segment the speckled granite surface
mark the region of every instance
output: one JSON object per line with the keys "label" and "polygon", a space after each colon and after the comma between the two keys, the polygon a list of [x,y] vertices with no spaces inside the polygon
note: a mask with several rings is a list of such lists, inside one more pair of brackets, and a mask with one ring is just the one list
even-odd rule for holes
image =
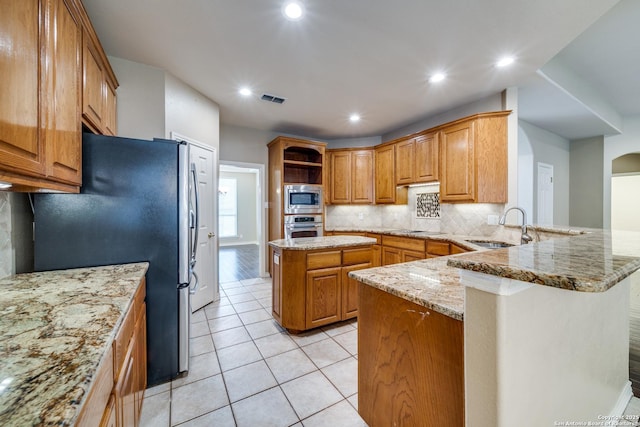
{"label": "speckled granite surface", "polygon": [[[562,230],[549,228],[558,236],[532,244],[501,249],[486,250],[463,240],[467,239],[484,240],[477,236],[428,235],[424,238],[449,241],[476,251],[463,254],[349,272],[350,276],[364,283],[462,321],[464,314],[464,286],[460,284],[458,268],[462,268],[508,278],[571,290],[589,292],[603,292],[640,268],[640,233],[593,230],[587,233],[581,230]],[[420,237],[418,233],[398,231],[412,237]]]}
{"label": "speckled granite surface", "polygon": [[93,381],[93,377],[114,337],[115,332],[130,305],[133,296],[148,267],[147,263],[130,264],[14,275],[0,280],[0,426],[72,425],[77,417]]}
{"label": "speckled granite surface", "polygon": [[281,239],[268,242],[270,246],[282,249],[293,250],[302,250],[325,249],[352,246],[362,246],[371,245],[376,243],[376,239],[360,236],[328,236],[324,237],[311,237],[288,239]]}
{"label": "speckled granite surface", "polygon": [[459,270],[448,266],[447,261],[448,257],[441,257],[398,264],[350,272],[348,275],[366,284],[374,287],[456,319],[463,320],[464,306],[464,286],[460,284]]}
{"label": "speckled granite surface", "polygon": [[586,292],[604,292],[640,268],[640,233],[632,232],[617,232],[599,231],[566,238],[548,240],[532,244],[497,250],[480,252],[449,259],[447,264],[450,266],[517,280],[565,289]]}

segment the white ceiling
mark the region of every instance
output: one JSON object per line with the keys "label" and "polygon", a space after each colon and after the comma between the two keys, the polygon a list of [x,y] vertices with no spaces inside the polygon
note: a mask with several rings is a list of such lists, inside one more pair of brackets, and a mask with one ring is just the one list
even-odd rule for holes
{"label": "white ceiling", "polygon": [[[559,118],[573,108],[590,110],[535,74],[562,50],[563,63],[579,68],[582,79],[600,87],[621,114],[639,114],[640,83],[636,82],[636,93],[618,86],[638,75],[638,68],[617,67],[613,74],[610,61],[637,60],[640,38],[633,24],[640,21],[620,12],[624,32],[619,24],[599,21],[590,31],[568,45],[611,8],[619,0],[403,0],[395,3],[387,0],[303,0],[307,15],[301,21],[286,21],[281,13],[282,0],[83,0],[87,10],[108,55],[163,68],[219,104],[222,123],[324,139],[382,135],[410,123],[514,86],[521,87],[520,115],[531,123],[554,127],[559,135],[568,135]],[[505,54],[515,55],[518,61],[508,69],[496,69],[492,63]],[[566,110],[542,114],[555,95],[568,105]],[[286,98],[282,106],[258,100],[263,92]],[[444,70],[449,77],[437,86],[427,82],[429,74]],[[236,93],[243,84],[251,87],[256,94],[247,100]],[[347,121],[351,112],[359,112],[363,119],[355,125]],[[621,58],[618,45],[630,50]],[[640,1],[622,0],[625,5]],[[606,40],[617,40],[613,47]]]}

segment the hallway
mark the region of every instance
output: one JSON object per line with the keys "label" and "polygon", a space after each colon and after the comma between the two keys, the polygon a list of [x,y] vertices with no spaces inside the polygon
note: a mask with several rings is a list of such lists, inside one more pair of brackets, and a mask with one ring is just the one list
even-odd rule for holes
{"label": "hallway", "polygon": [[220,246],[219,251],[219,283],[223,284],[234,281],[250,279],[259,277],[259,245],[249,244],[251,245]]}

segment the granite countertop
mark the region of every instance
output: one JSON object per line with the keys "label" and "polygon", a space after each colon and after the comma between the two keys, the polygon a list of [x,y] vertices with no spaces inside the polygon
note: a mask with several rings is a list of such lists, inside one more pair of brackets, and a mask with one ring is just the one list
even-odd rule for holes
{"label": "granite countertop", "polygon": [[[362,282],[456,319],[462,320],[464,316],[464,287],[460,282],[460,268],[507,278],[570,290],[588,292],[603,292],[640,268],[640,233],[596,230],[560,233],[555,227],[552,232],[559,232],[558,237],[522,246],[518,245],[508,248],[486,250],[472,244],[462,244],[468,236],[430,235],[429,239],[449,241],[471,249],[478,249],[473,252],[350,272],[350,276]],[[417,232],[409,237],[420,237]],[[475,235],[474,240],[484,240]],[[381,233],[388,231],[370,231]]]}
{"label": "granite countertop", "polygon": [[640,233],[601,231],[578,235],[569,238],[548,240],[531,244],[502,249],[469,254],[447,260],[449,266],[517,280],[569,290],[587,292],[604,292],[640,268]]}
{"label": "granite countertop", "polygon": [[21,274],[0,279],[0,425],[72,425],[78,416],[99,367],[132,300],[134,294],[148,267],[147,262],[122,265]]}
{"label": "granite countertop", "polygon": [[463,320],[464,308],[464,286],[460,284],[459,270],[448,266],[447,262],[448,258],[462,256],[456,255],[449,257],[441,257],[355,271],[351,271],[348,275],[366,284],[458,320]]}
{"label": "granite countertop", "polygon": [[[404,237],[438,241],[453,243],[461,247],[471,251],[484,250],[484,248],[469,242],[468,240],[488,240],[494,241],[497,239],[488,238],[480,236],[474,236],[456,235],[437,232],[403,229],[381,228],[373,227],[355,229],[351,228],[341,228],[327,229],[327,231],[342,232],[353,232],[362,233],[364,232],[376,234],[383,234]],[[334,236],[337,237],[344,237],[342,236]]]}
{"label": "granite countertop", "polygon": [[271,241],[270,240],[269,245],[280,249],[293,250],[305,250],[324,249],[353,246],[361,246],[372,245],[376,243],[376,239],[360,236],[327,236],[325,237],[309,237],[289,239],[283,239]]}

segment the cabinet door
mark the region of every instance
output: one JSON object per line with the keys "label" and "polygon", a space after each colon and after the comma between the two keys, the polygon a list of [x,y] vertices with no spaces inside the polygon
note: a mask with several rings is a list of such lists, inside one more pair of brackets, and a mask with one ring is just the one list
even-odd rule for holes
{"label": "cabinet door", "polygon": [[349,272],[361,269],[369,268],[373,265],[370,263],[363,263],[342,268],[342,320],[351,319],[349,318],[357,317],[358,313],[358,281],[348,276]]}
{"label": "cabinet door", "polygon": [[414,182],[414,172],[415,152],[415,146],[414,139],[412,138],[405,141],[401,142],[395,144],[395,162],[396,184],[400,185],[405,184],[410,184]]}
{"label": "cabinet door", "polygon": [[47,58],[51,67],[45,78],[46,104],[45,153],[47,174],[49,178],[73,184],[81,184],[81,24],[75,8],[70,0],[55,0],[51,2],[52,11],[49,15],[49,33],[47,37]]}
{"label": "cabinet door", "polygon": [[431,133],[433,134],[422,135],[415,138],[415,161],[414,182],[427,182],[438,181],[439,177],[439,142],[437,133]]}
{"label": "cabinet door", "polygon": [[306,328],[311,328],[335,322],[340,320],[341,312],[341,267],[336,267],[310,271],[307,272],[306,285]]}
{"label": "cabinet door", "polygon": [[0,79],[0,169],[18,170],[32,175],[44,175],[44,148],[39,139],[40,113],[39,105],[40,85],[40,72],[44,73],[45,67],[40,61],[40,13],[38,1],[3,1],[0,16],[0,39],[5,48],[0,48],[0,67],[2,71]]}
{"label": "cabinet door", "polygon": [[370,204],[374,202],[373,189],[373,150],[363,150],[359,151],[351,152],[352,159],[351,178],[351,202],[354,203]]}
{"label": "cabinet door", "polygon": [[100,423],[100,427],[117,427],[116,416],[116,409],[115,400],[112,394],[105,410],[104,415]]}
{"label": "cabinet door", "polygon": [[83,107],[82,114],[84,119],[89,122],[90,126],[96,130],[100,130],[105,119],[105,108],[106,86],[100,59],[99,55],[88,34],[85,32],[83,39]]}
{"label": "cabinet door", "polygon": [[381,255],[382,253],[382,247],[383,246],[375,244],[377,245],[372,245],[371,250],[372,248],[372,267],[378,267],[382,265]]}
{"label": "cabinet door", "polygon": [[406,262],[424,259],[426,258],[426,256],[424,252],[420,252],[410,251],[404,250],[406,251],[402,251],[402,257],[401,255],[402,262]]}
{"label": "cabinet door", "polygon": [[332,152],[330,158],[330,169],[331,173],[330,186],[330,199],[332,204],[349,204],[351,201],[351,177],[352,173],[351,168],[351,152],[348,151],[344,152]]}
{"label": "cabinet door", "polygon": [[474,125],[473,121],[468,121],[443,129],[440,134],[440,146],[442,174],[440,186],[440,195],[441,201],[475,201],[475,175],[474,152]]}
{"label": "cabinet door", "polygon": [[381,260],[382,266],[400,263],[402,262],[402,250],[395,248],[382,246],[382,253]]}
{"label": "cabinet door", "polygon": [[395,203],[395,153],[395,145],[389,145],[375,149],[375,202],[380,204],[389,203]]}
{"label": "cabinet door", "polygon": [[109,135],[115,136],[117,133],[117,100],[116,89],[107,83],[105,86],[106,92],[104,112],[105,116],[104,125],[104,134]]}
{"label": "cabinet door", "polygon": [[135,362],[134,358],[133,345],[131,345],[128,352],[122,369],[115,388],[117,425],[122,426],[134,426],[136,417],[136,404],[134,391],[135,385]]}
{"label": "cabinet door", "polygon": [[135,376],[136,384],[134,391],[136,408],[135,406],[135,412],[136,420],[139,420],[141,414],[144,391],[147,385],[147,372],[146,323],[146,304],[143,304],[142,311],[137,322],[133,340],[134,338],[135,352],[136,358],[134,361]]}
{"label": "cabinet door", "polygon": [[282,302],[282,285],[281,266],[280,262],[281,254],[273,252],[272,257],[271,267],[272,283],[272,314],[276,320],[280,323],[282,322],[282,316],[281,312]]}

